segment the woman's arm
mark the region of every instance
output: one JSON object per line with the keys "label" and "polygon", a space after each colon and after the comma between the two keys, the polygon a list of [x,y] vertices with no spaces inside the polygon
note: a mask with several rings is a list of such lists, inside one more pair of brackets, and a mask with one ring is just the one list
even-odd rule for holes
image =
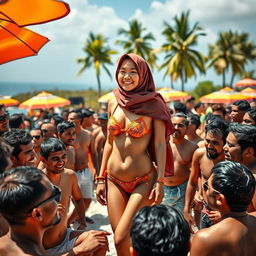
{"label": "woman's arm", "polygon": [[154,203],[159,204],[162,200],[164,195],[163,188],[163,181],[166,162],[166,146],[165,129],[165,124],[163,121],[159,120],[153,120],[154,138],[154,142],[156,158],[157,170],[157,179],[156,184],[154,188],[151,193],[150,198],[154,198]]}

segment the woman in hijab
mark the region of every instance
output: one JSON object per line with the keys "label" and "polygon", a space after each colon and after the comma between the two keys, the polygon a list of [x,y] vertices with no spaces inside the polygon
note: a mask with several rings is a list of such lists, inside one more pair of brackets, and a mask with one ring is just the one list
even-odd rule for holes
{"label": "woman in hijab", "polygon": [[173,130],[171,119],[170,112],[163,99],[160,94],[155,92],[155,87],[152,75],[147,63],[143,58],[134,54],[125,54],[120,58],[116,72],[116,78],[118,86],[114,91],[115,99],[109,102],[108,109],[108,115],[109,115],[107,140],[104,148],[101,168],[99,176],[97,178],[97,200],[103,205],[107,205],[110,222],[114,233],[114,240],[118,256],[124,256],[129,255],[130,240],[129,233],[131,222],[133,217],[139,209],[146,205],[160,204],[163,198],[163,180],[164,176],[172,176],[173,164],[172,153],[169,144],[169,137]]}

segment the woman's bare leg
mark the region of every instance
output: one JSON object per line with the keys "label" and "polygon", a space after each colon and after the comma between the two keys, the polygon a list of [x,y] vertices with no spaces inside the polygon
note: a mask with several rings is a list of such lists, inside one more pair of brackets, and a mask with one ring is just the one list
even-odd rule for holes
{"label": "woman's bare leg", "polygon": [[146,205],[149,205],[153,202],[148,199],[155,177],[154,178],[151,176],[156,176],[156,172],[150,175],[152,180],[147,183],[142,183],[137,186],[134,190],[130,196],[125,192],[120,189],[117,185],[110,181],[108,183],[108,208],[110,221],[112,228],[114,232],[114,239],[117,252],[118,256],[129,256],[130,254],[129,250],[131,245],[130,240],[130,230],[132,219],[136,213],[139,209]]}

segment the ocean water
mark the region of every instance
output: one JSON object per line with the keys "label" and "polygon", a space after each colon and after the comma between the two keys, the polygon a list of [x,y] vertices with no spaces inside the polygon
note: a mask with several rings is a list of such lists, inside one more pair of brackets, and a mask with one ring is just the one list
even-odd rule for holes
{"label": "ocean water", "polygon": [[[27,82],[29,83],[19,82],[21,83],[15,82],[4,82],[0,81],[0,95],[7,96],[13,96],[22,93],[37,91],[43,91],[59,89],[60,90],[87,90],[91,87],[87,85],[77,84],[61,84],[39,83],[35,83]],[[93,88],[96,89],[97,91],[97,88]]]}

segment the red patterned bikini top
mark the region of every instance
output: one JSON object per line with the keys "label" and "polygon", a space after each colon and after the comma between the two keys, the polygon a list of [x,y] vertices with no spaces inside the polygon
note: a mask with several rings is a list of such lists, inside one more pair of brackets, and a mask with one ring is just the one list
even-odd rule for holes
{"label": "red patterned bikini top", "polygon": [[[147,134],[151,132],[151,130],[148,130],[147,125],[143,118],[144,117],[139,117],[139,118],[133,121],[129,124],[127,128],[123,129],[119,123],[115,118],[113,115],[110,118],[109,116],[108,126],[108,130],[109,132],[112,136],[116,136],[124,132],[128,133],[131,137],[138,138],[142,137]],[[114,110],[113,114],[114,114],[115,111],[117,107]]]}

